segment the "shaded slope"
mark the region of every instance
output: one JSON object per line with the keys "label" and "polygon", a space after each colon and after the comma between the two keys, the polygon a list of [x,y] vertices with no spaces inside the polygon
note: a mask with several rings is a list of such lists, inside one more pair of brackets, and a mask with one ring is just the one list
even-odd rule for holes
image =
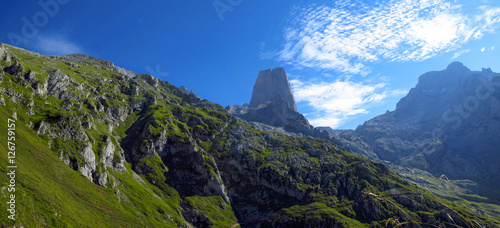
{"label": "shaded slope", "polygon": [[490,198],[490,202],[499,202],[500,180],[500,167],[497,162],[500,158],[500,101],[500,74],[492,72],[489,68],[481,71],[471,71],[462,64],[456,62],[451,64],[444,70],[425,73],[419,79],[419,83],[398,103],[395,111],[386,113],[366,122],[354,131],[341,134],[335,136],[336,140],[351,151],[373,159],[384,160],[400,166],[420,169],[431,173],[438,179],[442,174],[453,180],[460,180],[467,179],[478,183],[478,188],[474,193]]}

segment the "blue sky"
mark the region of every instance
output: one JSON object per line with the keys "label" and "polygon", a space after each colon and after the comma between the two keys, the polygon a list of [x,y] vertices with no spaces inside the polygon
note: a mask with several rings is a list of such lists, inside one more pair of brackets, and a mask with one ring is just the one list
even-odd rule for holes
{"label": "blue sky", "polygon": [[154,0],[145,2],[136,0],[106,1],[49,0],[33,1],[1,1],[0,6],[0,42],[6,43],[50,55],[81,53],[112,61],[116,65],[141,73],[148,73],[177,86],[184,85],[201,97],[224,106],[249,102],[255,81],[260,70],[284,66],[291,82],[298,108],[315,126],[329,126],[339,129],[352,129],[367,120],[388,110],[394,110],[396,104],[418,81],[418,76],[428,71],[445,69],[452,61],[460,61],[473,70],[489,68],[496,72],[500,71],[500,37],[497,33],[500,25],[500,2],[491,0],[459,0],[313,1],[211,0],[204,1]]}

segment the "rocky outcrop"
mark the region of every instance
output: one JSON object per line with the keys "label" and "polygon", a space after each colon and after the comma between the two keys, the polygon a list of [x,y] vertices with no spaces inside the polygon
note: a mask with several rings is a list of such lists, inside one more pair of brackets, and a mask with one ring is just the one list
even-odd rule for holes
{"label": "rocky outcrop", "polygon": [[64,74],[60,71],[59,70],[55,70],[55,71],[51,73],[49,78],[48,81],[48,86],[47,91],[49,94],[54,96],[62,100],[69,97],[67,90],[69,83],[70,85],[70,80],[68,76]]}
{"label": "rocky outcrop", "polygon": [[4,44],[0,44],[0,60],[5,60],[3,61],[10,62],[11,60],[11,56],[9,52],[5,49],[5,45]]}
{"label": "rocky outcrop", "polygon": [[[411,193],[403,189],[398,190],[397,186],[406,185],[403,179],[384,178],[391,173],[384,165],[358,160],[352,155],[343,152],[337,147],[325,140],[286,136],[276,133],[267,133],[263,135],[242,124],[233,124],[219,136],[222,141],[214,141],[212,153],[219,154],[215,159],[227,187],[229,196],[241,223],[248,227],[270,226],[282,227],[306,226],[313,223],[315,227],[343,227],[339,221],[345,216],[365,221],[377,221],[391,218],[387,211],[393,211],[397,217],[404,217],[405,212],[391,209],[395,202],[412,211],[418,211],[428,207],[445,208],[438,202],[421,198],[422,194],[417,192]],[[338,207],[344,207],[342,216],[334,217],[330,213],[311,215],[319,210],[327,211]],[[315,198],[320,195],[331,200],[328,204],[318,203]],[[383,197],[373,193],[371,189],[376,189],[386,192]]]}
{"label": "rocky outcrop", "polygon": [[102,164],[106,165],[104,166],[107,167],[112,167],[114,166],[113,161],[115,154],[115,147],[110,138],[106,136],[105,139],[105,144],[104,148],[102,152]]}
{"label": "rocky outcrop", "polygon": [[306,118],[301,114],[291,109],[286,102],[280,95],[276,95],[273,99],[255,108],[250,108],[245,112],[244,110],[233,112],[234,115],[248,121],[262,123],[271,126],[282,128],[287,132],[295,133],[307,136],[311,136],[321,138],[328,138],[328,134],[323,133],[311,126]]}
{"label": "rocky outcrop", "polygon": [[[234,119],[219,106],[210,107],[223,113],[217,116],[225,121],[220,124],[215,124],[201,114],[196,114],[179,107],[168,110],[169,119],[164,119],[154,114],[158,110],[147,109],[151,114],[146,116],[142,122],[138,122],[129,129],[130,133],[122,142],[128,161],[134,165],[134,170],[140,174],[153,174],[165,179],[184,196],[196,195],[205,196],[219,196],[229,203],[230,201],[218,167],[212,157],[208,155],[201,141],[209,141],[216,137]],[[146,164],[151,160],[162,163],[157,165],[168,167],[168,171],[151,168],[152,164]],[[205,101],[199,100],[190,104],[202,108],[208,105]],[[186,127],[194,130],[187,132],[178,132]],[[192,94],[182,93],[183,98],[193,96]],[[178,129],[173,131],[168,128]],[[210,125],[210,130],[206,128]],[[150,179],[154,182],[158,180]],[[147,128],[143,126],[152,126]],[[152,127],[156,129],[152,131]],[[188,166],[185,164],[193,164]]]}
{"label": "rocky outcrop", "polygon": [[284,68],[276,68],[267,70],[261,71],[255,84],[250,104],[246,104],[242,106],[238,105],[227,106],[226,109],[233,115],[258,127],[261,124],[267,125],[271,127],[260,127],[258,128],[269,130],[282,132],[292,134],[296,134],[321,138],[328,138],[328,134],[314,128],[303,115],[297,112],[296,106],[288,79]]}
{"label": "rocky outcrop", "polygon": [[294,111],[296,112],[297,110],[296,106],[291,89],[290,83],[288,82],[288,78],[284,69],[282,68],[275,68],[262,71],[259,74],[253,90],[252,97],[249,106],[253,108],[272,100],[278,95],[283,99],[285,104]]}
{"label": "rocky outcrop", "polygon": [[116,66],[115,65],[114,70],[117,72],[132,78],[137,76],[138,74],[132,71]]}
{"label": "rocky outcrop", "polygon": [[83,165],[81,165],[78,169],[87,179],[92,180],[93,180],[93,173],[95,172],[96,168],[96,159],[94,151],[92,149],[92,145],[91,143],[87,143],[86,147],[84,149],[81,153],[83,158]]}

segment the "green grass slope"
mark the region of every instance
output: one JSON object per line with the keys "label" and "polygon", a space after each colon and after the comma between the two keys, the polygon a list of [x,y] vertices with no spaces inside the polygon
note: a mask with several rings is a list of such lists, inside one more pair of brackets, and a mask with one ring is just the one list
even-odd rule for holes
{"label": "green grass slope", "polygon": [[[7,175],[0,175],[1,189],[2,193],[0,199],[5,208],[0,211],[0,223],[4,226],[47,227],[174,227],[186,223],[178,211],[179,199],[168,198],[157,195],[158,189],[150,184],[142,183],[133,178],[133,174],[129,171],[124,173],[116,173],[115,184],[119,185],[119,194],[113,189],[99,186],[91,182],[82,175],[61,162],[54,152],[47,147],[47,142],[24,124],[27,117],[21,114],[23,110],[7,101],[7,105],[0,109],[0,142],[3,148],[0,158],[0,172],[5,174],[9,171],[7,167],[8,161],[6,149],[7,141],[7,121],[14,113],[18,113],[16,124],[16,154],[15,161],[17,166],[15,178],[16,182],[15,193],[8,192],[7,184],[9,180]],[[6,203],[9,199],[10,194],[15,194],[16,208],[15,220],[9,219]]]}

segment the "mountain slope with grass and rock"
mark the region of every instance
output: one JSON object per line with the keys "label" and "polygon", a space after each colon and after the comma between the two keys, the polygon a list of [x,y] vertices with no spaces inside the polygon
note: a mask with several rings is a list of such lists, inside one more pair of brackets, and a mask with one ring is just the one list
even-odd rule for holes
{"label": "mountain slope with grass and rock", "polygon": [[[260,130],[237,119],[221,106],[198,97],[152,76],[125,71],[108,61],[79,56],[47,56],[3,44],[0,48],[0,133],[7,134],[9,121],[15,122],[16,161],[15,192],[9,192],[5,185],[9,180],[7,175],[1,175],[2,191],[1,199],[7,203],[11,194],[15,194],[15,220],[8,219],[10,211],[0,210],[1,226],[48,227],[70,227],[81,226],[104,227],[364,227],[400,227],[451,226],[474,227],[476,223],[486,227],[498,226],[499,222],[477,214],[465,207],[435,196],[428,191],[409,182],[383,165],[349,153],[327,140]],[[7,145],[7,137],[0,137],[0,145]],[[4,165],[9,158],[4,154],[0,159]],[[1,165],[1,172],[8,173],[7,166]]]}

